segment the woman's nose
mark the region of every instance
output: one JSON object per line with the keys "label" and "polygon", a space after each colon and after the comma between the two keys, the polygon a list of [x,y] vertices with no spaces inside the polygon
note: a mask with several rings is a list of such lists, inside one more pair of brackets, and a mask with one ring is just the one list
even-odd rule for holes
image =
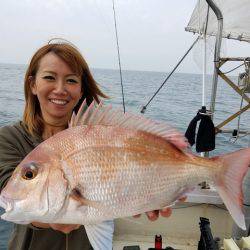
{"label": "woman's nose", "polygon": [[66,88],[66,87],[63,80],[58,80],[56,83],[55,87],[54,92],[58,94],[65,94],[67,93]]}

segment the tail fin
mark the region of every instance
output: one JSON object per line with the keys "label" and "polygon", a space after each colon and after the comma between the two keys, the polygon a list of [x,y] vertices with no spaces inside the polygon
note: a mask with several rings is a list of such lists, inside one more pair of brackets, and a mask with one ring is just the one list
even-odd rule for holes
{"label": "tail fin", "polygon": [[223,161],[224,173],[223,177],[222,175],[217,179],[215,184],[219,194],[232,217],[239,227],[245,230],[246,228],[244,216],[242,209],[243,204],[242,181],[250,166],[250,148],[247,148],[231,153],[218,157]]}

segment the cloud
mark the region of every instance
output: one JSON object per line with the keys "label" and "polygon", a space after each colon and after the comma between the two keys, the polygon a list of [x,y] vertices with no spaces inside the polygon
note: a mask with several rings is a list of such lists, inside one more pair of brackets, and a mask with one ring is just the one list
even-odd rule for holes
{"label": "cloud", "polygon": [[[112,0],[46,0],[42,1],[34,0],[3,0],[0,4],[1,10],[0,21],[1,25],[0,28],[1,38],[0,48],[1,62],[20,63],[28,63],[33,53],[50,39],[54,37],[62,37],[74,43],[80,50],[86,58],[91,67],[108,68],[117,68],[118,63],[114,27]],[[115,0],[116,14],[122,65],[124,69],[166,71],[170,71],[192,43],[195,38],[193,35],[184,31],[196,2],[196,0],[179,0],[172,2],[164,0]],[[180,70],[186,72],[201,72],[192,60],[192,56],[188,56]]]}

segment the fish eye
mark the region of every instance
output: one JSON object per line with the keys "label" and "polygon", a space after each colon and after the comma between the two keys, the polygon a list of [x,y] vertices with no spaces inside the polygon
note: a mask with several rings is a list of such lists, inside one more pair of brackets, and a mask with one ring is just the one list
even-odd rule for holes
{"label": "fish eye", "polygon": [[38,172],[38,167],[36,163],[32,162],[31,163],[25,164],[22,169],[21,174],[22,178],[26,180],[31,180],[35,178],[37,176]]}

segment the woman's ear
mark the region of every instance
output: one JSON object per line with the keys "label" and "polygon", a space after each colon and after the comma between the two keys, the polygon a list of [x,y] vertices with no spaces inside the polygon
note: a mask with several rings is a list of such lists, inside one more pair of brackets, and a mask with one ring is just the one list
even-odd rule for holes
{"label": "woman's ear", "polygon": [[33,76],[29,76],[28,80],[29,80],[30,87],[31,91],[33,94],[33,95],[37,95],[37,91],[35,82],[35,78]]}

